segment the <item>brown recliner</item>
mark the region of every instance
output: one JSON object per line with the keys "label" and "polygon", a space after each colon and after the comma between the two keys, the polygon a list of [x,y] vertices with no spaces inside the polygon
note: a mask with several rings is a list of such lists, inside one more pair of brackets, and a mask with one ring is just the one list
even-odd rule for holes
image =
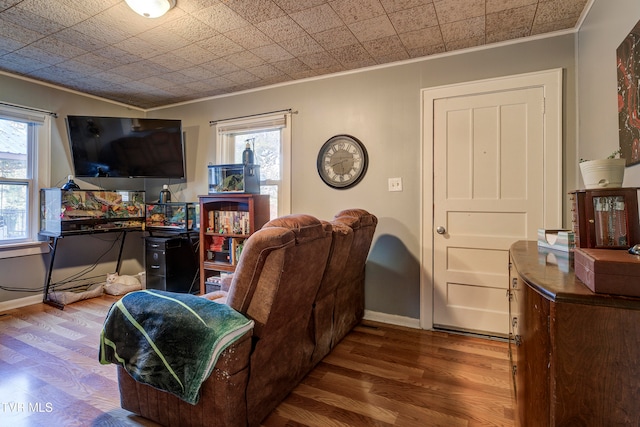
{"label": "brown recliner", "polygon": [[247,307],[246,313],[255,321],[254,334],[258,339],[250,362],[251,375],[247,389],[247,406],[249,426],[256,425],[274,409],[302,379],[307,373],[306,360],[314,343],[308,332],[313,305],[328,257],[332,236],[329,228],[311,215],[295,214],[274,219],[263,226],[262,230],[279,229],[288,229],[295,235],[296,249],[278,253],[283,258],[269,259],[269,269],[275,278],[268,276],[264,279],[276,285],[262,286],[258,283],[250,305],[246,305],[246,296],[252,292],[241,290],[242,285],[247,283],[241,275],[246,273],[237,269],[226,301],[230,306],[242,312]]}
{"label": "brown recliner", "polygon": [[246,243],[227,296],[227,304],[255,321],[252,337],[248,335],[225,350],[218,361],[211,376],[204,382],[198,404],[192,405],[172,395],[137,382],[122,369],[118,368],[122,407],[164,425],[187,426],[255,426],[278,405],[306,374],[308,353],[313,340],[308,331],[313,305],[326,264],[332,238],[330,230],[317,219],[307,215],[293,215],[268,224],[251,236]]}
{"label": "brown recliner", "polygon": [[320,286],[314,304],[312,316],[309,325],[309,334],[314,337],[315,346],[309,361],[309,370],[321,361],[331,350],[334,328],[334,312],[337,286],[342,279],[345,267],[351,250],[355,232],[350,227],[340,222],[325,222],[330,229],[333,237],[328,259]]}
{"label": "brown recliner", "polygon": [[332,348],[354,327],[359,324],[364,315],[364,297],[365,265],[371,246],[373,238],[378,221],[376,216],[363,209],[347,209],[336,214],[333,221],[343,224],[351,228],[354,234],[353,241],[346,264],[342,273],[342,277],[336,288],[334,315],[334,322],[332,342]]}

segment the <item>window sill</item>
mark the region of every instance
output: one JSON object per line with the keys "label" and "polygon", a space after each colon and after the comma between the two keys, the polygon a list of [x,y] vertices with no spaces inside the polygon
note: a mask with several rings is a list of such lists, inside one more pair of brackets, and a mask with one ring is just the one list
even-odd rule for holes
{"label": "window sill", "polygon": [[26,242],[22,243],[19,243],[3,245],[0,245],[0,259],[18,257],[48,253],[50,250],[49,246],[47,242]]}

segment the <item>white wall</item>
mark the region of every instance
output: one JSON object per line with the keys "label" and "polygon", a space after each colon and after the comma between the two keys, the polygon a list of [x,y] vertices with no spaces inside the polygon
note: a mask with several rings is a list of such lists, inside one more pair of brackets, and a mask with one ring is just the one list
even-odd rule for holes
{"label": "white wall", "polygon": [[[577,41],[578,90],[577,109],[580,119],[578,123],[578,152],[575,161],[581,158],[590,159],[605,157],[619,147],[618,129],[616,49],[640,19],[640,2],[636,0],[595,0],[578,34]],[[640,165],[634,165],[625,169],[624,187],[640,187]]]}

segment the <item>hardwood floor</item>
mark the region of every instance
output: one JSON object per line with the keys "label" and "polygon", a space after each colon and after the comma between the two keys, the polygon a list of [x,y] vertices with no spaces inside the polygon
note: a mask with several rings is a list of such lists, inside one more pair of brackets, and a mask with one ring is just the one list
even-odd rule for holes
{"label": "hardwood floor", "polygon": [[[506,342],[439,332],[422,331],[369,322],[365,322],[349,334],[263,422],[266,427],[291,426],[512,426],[514,416]],[[68,305],[63,311],[41,304],[0,313],[0,426],[152,426],[156,425],[120,408],[114,365],[100,365],[98,361],[98,339],[106,312],[116,297],[104,296]]]}

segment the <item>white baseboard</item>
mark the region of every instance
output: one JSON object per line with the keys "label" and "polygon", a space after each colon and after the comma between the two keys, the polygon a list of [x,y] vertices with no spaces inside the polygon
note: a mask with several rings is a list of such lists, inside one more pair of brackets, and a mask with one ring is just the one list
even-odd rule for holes
{"label": "white baseboard", "polygon": [[412,328],[416,329],[420,329],[420,320],[403,316],[395,315],[367,310],[365,310],[364,319],[367,320],[390,324],[400,326]]}
{"label": "white baseboard", "polygon": [[35,295],[28,297],[20,298],[2,302],[0,302],[0,312],[23,307],[40,303],[44,300],[42,295]]}
{"label": "white baseboard", "polygon": [[[365,310],[364,319],[372,321],[417,329],[421,329],[419,319],[412,318],[367,310]],[[23,307],[35,304],[42,303],[42,295],[35,295],[33,296],[27,297],[1,302],[0,303],[0,312]]]}

